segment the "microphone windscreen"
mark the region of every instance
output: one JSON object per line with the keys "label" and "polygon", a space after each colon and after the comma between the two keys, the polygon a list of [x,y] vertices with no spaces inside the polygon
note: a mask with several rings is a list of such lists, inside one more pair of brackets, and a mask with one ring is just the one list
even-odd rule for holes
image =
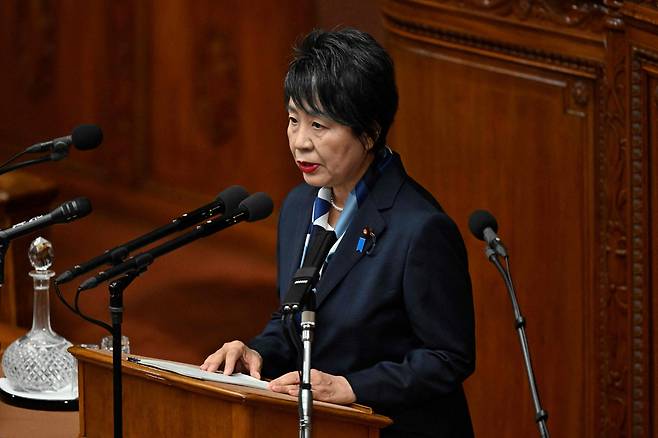
{"label": "microphone windscreen", "polygon": [[485,240],[484,235],[484,230],[487,228],[491,228],[494,232],[498,232],[498,225],[496,220],[493,215],[489,212],[485,210],[476,210],[470,215],[468,223],[469,228],[471,232],[477,239],[481,240]]}
{"label": "microphone windscreen", "polygon": [[263,192],[258,192],[249,196],[239,204],[239,208],[247,212],[247,221],[250,222],[263,219],[269,216],[273,210],[273,203],[269,195]]}
{"label": "microphone windscreen", "polygon": [[240,204],[249,194],[247,190],[243,187],[239,185],[234,185],[224,190],[216,197],[216,201],[220,201],[224,206],[224,213],[230,213],[237,208]]}
{"label": "microphone windscreen", "polygon": [[71,137],[72,137],[72,141],[75,147],[80,150],[87,150],[95,148],[99,146],[103,139],[103,134],[100,128],[95,125],[87,124],[89,125],[80,125],[74,128]]}

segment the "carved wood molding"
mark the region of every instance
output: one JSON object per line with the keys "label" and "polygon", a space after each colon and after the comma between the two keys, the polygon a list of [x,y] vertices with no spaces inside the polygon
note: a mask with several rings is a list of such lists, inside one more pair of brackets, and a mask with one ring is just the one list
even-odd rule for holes
{"label": "carved wood molding", "polygon": [[565,109],[567,114],[583,118],[588,116],[588,110],[587,106],[591,99],[592,93],[592,81],[587,81],[579,79],[575,80],[567,80],[567,87],[565,90]]}
{"label": "carved wood molding", "polygon": [[535,63],[550,65],[574,72],[580,71],[586,73],[588,77],[595,77],[601,65],[591,60],[566,56],[558,53],[553,53],[513,44],[507,44],[463,33],[451,31],[427,24],[408,20],[388,14],[384,10],[384,16],[388,29],[395,33],[402,33],[408,35],[415,35],[422,38],[429,38],[438,42],[443,41],[478,50],[482,50],[506,56],[511,61],[522,59]]}
{"label": "carved wood molding", "polygon": [[432,0],[437,3],[449,4],[482,12],[492,13],[504,17],[513,17],[523,21],[533,21],[539,23],[550,23],[562,26],[592,30],[600,30],[602,26],[602,18],[607,10],[602,1],[586,1],[532,0]]}
{"label": "carved wood molding", "polygon": [[658,1],[654,0],[627,0],[627,2],[632,3],[640,4],[644,6],[647,6],[652,7],[658,9]]}
{"label": "carved wood molding", "polygon": [[651,313],[649,292],[650,270],[649,260],[650,244],[648,225],[649,217],[649,189],[646,185],[649,180],[648,169],[649,146],[648,133],[648,107],[651,103],[651,90],[646,88],[646,66],[658,67],[658,53],[649,51],[642,48],[633,47],[631,51],[631,64],[630,86],[631,108],[630,119],[631,145],[630,162],[631,206],[632,287],[631,328],[632,332],[631,357],[632,381],[632,436],[636,437],[651,436],[650,406],[651,364],[650,323]]}
{"label": "carved wood molding", "polygon": [[[658,66],[658,54],[634,47],[629,52],[623,34],[613,31],[608,37],[609,59],[600,86],[602,102],[599,162],[599,234],[600,244],[598,333],[600,392],[599,436],[608,437],[640,437],[651,436],[650,401],[650,343],[649,268],[648,203],[648,167],[647,106],[651,98],[651,90],[644,89],[646,65]],[[630,126],[625,123],[628,115]]]}
{"label": "carved wood molding", "polygon": [[599,263],[599,300],[597,345],[599,360],[599,394],[598,437],[626,437],[629,385],[628,340],[630,336],[628,326],[628,263],[629,253],[628,246],[629,234],[627,216],[628,201],[627,176],[627,152],[628,148],[626,134],[626,83],[627,79],[625,43],[622,32],[610,31],[608,37],[608,58],[600,84],[601,102],[598,163],[599,177],[598,185]]}

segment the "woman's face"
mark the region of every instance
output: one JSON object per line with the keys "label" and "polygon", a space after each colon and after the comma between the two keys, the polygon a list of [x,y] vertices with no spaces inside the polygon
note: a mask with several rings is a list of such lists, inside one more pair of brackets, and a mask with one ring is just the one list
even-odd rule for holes
{"label": "woman's face", "polygon": [[320,115],[311,115],[296,107],[291,99],[288,104],[288,112],[289,116],[287,132],[291,153],[305,180],[308,184],[317,187],[328,186],[333,188],[335,193],[344,196],[352,189],[363,175],[372,161],[374,155],[367,152],[371,147],[371,143],[365,144],[354,135],[351,128]]}

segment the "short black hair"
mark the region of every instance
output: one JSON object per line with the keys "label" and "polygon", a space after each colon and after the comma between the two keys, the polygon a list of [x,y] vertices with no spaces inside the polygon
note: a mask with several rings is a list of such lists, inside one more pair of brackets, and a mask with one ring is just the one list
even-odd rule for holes
{"label": "short black hair", "polygon": [[398,107],[398,97],[393,62],[386,50],[369,34],[352,28],[346,28],[333,31],[313,30],[294,48],[294,58],[291,62],[284,83],[285,102],[287,106],[291,99],[297,107],[310,114],[320,114],[351,128],[357,137],[361,137],[365,134],[374,141],[375,151],[386,144],[386,137]]}

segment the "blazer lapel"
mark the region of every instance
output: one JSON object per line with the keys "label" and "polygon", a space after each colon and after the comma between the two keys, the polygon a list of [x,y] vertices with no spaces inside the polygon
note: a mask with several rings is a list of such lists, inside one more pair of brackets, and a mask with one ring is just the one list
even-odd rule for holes
{"label": "blazer lapel", "polygon": [[[336,287],[352,268],[358,262],[366,255],[366,251],[357,252],[357,244],[364,228],[368,227],[377,240],[381,239],[386,227],[386,222],[380,211],[391,208],[406,175],[398,154],[394,154],[391,163],[386,167],[363,204],[359,209],[345,233],[342,240],[327,266],[317,286],[316,304],[318,308],[326,298]],[[372,255],[376,255],[376,247]]]}
{"label": "blazer lapel", "polygon": [[368,227],[375,236],[375,239],[379,239],[386,227],[386,223],[379,212],[374,202],[368,197],[359,210],[346,231],[336,251],[333,255],[324,272],[317,286],[316,305],[318,308],[323,301],[343,278],[344,278],[353,266],[366,255],[366,249],[357,252],[357,244],[364,228]]}

